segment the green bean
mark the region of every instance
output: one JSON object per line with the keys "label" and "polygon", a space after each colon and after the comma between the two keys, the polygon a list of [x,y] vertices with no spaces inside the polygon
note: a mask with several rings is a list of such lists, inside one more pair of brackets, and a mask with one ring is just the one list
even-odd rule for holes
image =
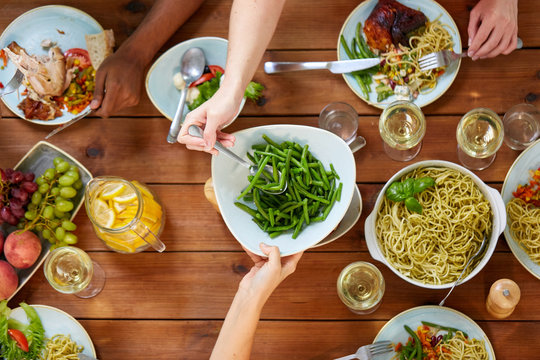
{"label": "green bean", "polygon": [[355,58],[352,53],[348,46],[346,41],[343,35],[341,35],[340,38],[340,42],[345,52],[349,58],[350,59],[355,59]]}
{"label": "green bean", "polygon": [[260,214],[267,220],[269,220],[269,216],[268,215],[261,205],[260,200],[260,196],[258,191],[254,191],[254,202]]}
{"label": "green bean", "polygon": [[272,232],[269,234],[270,238],[274,238],[282,234],[284,232],[282,231],[276,231]]}
{"label": "green bean", "polygon": [[363,38],[362,35],[361,31],[362,29],[362,24],[360,21],[357,25],[356,30],[356,38],[355,38],[360,52],[361,58],[368,58],[369,56],[362,45]]}
{"label": "green bean", "polygon": [[318,201],[322,203],[329,204],[330,202],[329,200],[319,197],[310,193],[299,187],[295,187],[295,191],[296,190],[301,194],[314,200]]}
{"label": "green bean", "polygon": [[277,154],[275,154],[271,152],[263,151],[259,151],[257,150],[253,153],[263,156],[268,156],[277,158],[282,161],[285,161],[285,158]]}
{"label": "green bean", "polygon": [[261,165],[256,173],[253,178],[253,179],[248,186],[237,198],[237,200],[241,199],[244,196],[254,187],[255,183],[255,182],[260,176],[264,169],[264,168],[268,162],[269,158],[270,157],[264,157],[266,158],[262,161]]}
{"label": "green bean", "polygon": [[338,187],[336,201],[340,201],[341,199],[342,187],[342,183],[340,183]]}
{"label": "green bean", "polygon": [[404,325],[405,330],[410,334],[413,339],[415,343],[416,347],[416,352],[417,350],[416,357],[417,355],[417,360],[421,360],[422,358],[422,345],[420,341],[420,340],[415,332],[411,330],[411,328],[406,325]]}
{"label": "green bean", "polygon": [[451,327],[439,325],[437,324],[425,321],[421,321],[421,322],[423,325],[431,327],[436,328],[450,332],[461,332],[464,336],[464,337],[468,338],[468,334],[465,332],[459,329]]}
{"label": "green bean", "polygon": [[278,148],[281,146],[275,142],[265,134],[262,135],[262,136],[265,141],[269,144],[277,148]]}
{"label": "green bean", "polygon": [[334,167],[332,163],[330,163],[330,167],[333,174],[339,181],[340,179],[340,178],[336,171],[335,171]]}
{"label": "green bean", "polygon": [[292,238],[295,239],[297,238],[302,226],[305,219],[302,217],[298,222],[293,233]]}
{"label": "green bean", "polygon": [[239,202],[235,202],[234,204],[239,208],[246,212],[250,215],[254,217],[256,217],[258,214],[258,212],[256,211],[244,204]]}

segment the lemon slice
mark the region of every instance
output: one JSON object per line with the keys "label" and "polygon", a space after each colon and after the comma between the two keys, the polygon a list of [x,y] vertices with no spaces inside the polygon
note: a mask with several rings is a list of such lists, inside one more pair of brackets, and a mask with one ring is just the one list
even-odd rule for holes
{"label": "lemon slice", "polygon": [[102,199],[107,200],[120,196],[125,190],[126,189],[126,185],[122,183],[116,183],[112,182],[114,183],[109,183],[105,185],[102,191],[101,196]]}
{"label": "lemon slice", "polygon": [[130,192],[132,193],[129,193],[114,197],[113,200],[115,202],[121,204],[128,204],[132,203],[137,200],[137,194],[134,192]]}
{"label": "lemon slice", "polygon": [[127,204],[121,204],[113,201],[112,204],[115,211],[118,214],[125,210],[128,206]]}
{"label": "lemon slice", "polygon": [[115,214],[113,210],[109,208],[108,204],[104,201],[98,198],[93,203],[93,213],[95,221],[101,226],[107,228],[111,228],[115,221]]}

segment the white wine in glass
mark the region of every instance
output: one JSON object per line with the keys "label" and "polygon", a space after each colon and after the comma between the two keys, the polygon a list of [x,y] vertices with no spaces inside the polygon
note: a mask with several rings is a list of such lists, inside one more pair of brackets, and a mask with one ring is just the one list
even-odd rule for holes
{"label": "white wine in glass", "polygon": [[56,249],[51,252],[45,262],[44,267],[45,276],[52,287],[61,293],[72,294],[82,298],[87,298],[95,296],[102,290],[105,280],[105,274],[101,267],[95,262],[93,262],[86,252],[76,247],[70,246],[64,246]]}
{"label": "white wine in glass", "polygon": [[385,291],[385,283],[381,273],[375,266],[367,262],[359,261],[348,265],[347,267],[343,269],[337,281],[337,287],[338,295],[345,305],[353,312],[359,314],[367,314],[371,313],[377,309]]}
{"label": "white wine in glass", "polygon": [[502,122],[498,115],[490,109],[482,108],[478,108],[470,111],[461,119],[457,127],[456,136],[458,144],[458,156],[463,165],[471,169],[480,170],[487,168],[493,161],[498,150],[502,143],[504,135]]}

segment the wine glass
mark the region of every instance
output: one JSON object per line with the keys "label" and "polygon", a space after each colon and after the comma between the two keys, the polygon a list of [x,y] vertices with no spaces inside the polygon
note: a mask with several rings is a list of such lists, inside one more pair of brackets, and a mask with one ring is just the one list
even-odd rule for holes
{"label": "wine glass", "polygon": [[378,268],[370,263],[361,261],[358,261],[350,264],[342,270],[337,281],[337,288],[338,296],[347,307],[353,312],[357,314],[368,314],[374,312],[379,306],[385,291],[385,282],[381,273]]}
{"label": "wine glass", "polygon": [[54,249],[47,258],[44,265],[44,272],[48,281],[53,288],[61,293],[72,294],[81,298],[89,298],[95,296],[103,289],[105,281],[105,272],[98,263],[93,261],[85,251],[73,246],[65,246]]}
{"label": "wine glass", "polygon": [[405,100],[399,100],[393,102],[385,108],[379,119],[379,130],[383,143],[384,149],[387,155],[394,160],[401,161],[408,161],[413,159],[419,153],[426,130],[426,123],[425,118],[420,108],[412,102]]}
{"label": "wine glass", "polygon": [[523,150],[534,142],[540,135],[540,113],[533,104],[522,103],[524,104],[513,105],[505,114],[503,119],[504,131],[504,141],[512,150]]}
{"label": "wine glass", "polygon": [[495,159],[496,153],[502,144],[504,135],[502,122],[498,115],[490,109],[482,108],[477,108],[466,113],[460,121],[457,128],[456,134],[458,145],[458,157],[461,163],[466,167],[473,170],[482,170],[490,166]]}

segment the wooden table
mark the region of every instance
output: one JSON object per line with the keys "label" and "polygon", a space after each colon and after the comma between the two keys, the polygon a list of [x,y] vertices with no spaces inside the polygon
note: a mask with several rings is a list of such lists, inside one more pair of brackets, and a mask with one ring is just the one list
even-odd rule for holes
{"label": "wooden table", "polygon": [[[39,270],[11,302],[12,307],[21,301],[58,307],[78,318],[91,336],[100,359],[201,359],[208,358],[239,281],[251,266],[251,262],[203,194],[203,184],[210,175],[210,156],[165,143],[169,124],[144,95],[138,107],[123,110],[110,119],[91,117],[52,137],[51,142],[78,158],[94,175],[115,175],[148,183],[161,199],[168,213],[162,238],[168,249],[162,254],[150,251],[134,255],[123,255],[110,251],[97,238],[83,209],[77,216],[79,245],[101,264],[107,274],[106,287],[98,297],[86,300],[54,292]],[[438,303],[447,292],[423,289],[402,281],[385,266],[371,259],[364,241],[364,220],[372,210],[377,193],[393,174],[407,164],[390,160],[384,153],[377,126],[379,110],[365,104],[346,85],[341,76],[321,71],[267,76],[260,65],[254,79],[266,86],[264,106],[247,103],[242,114],[228,130],[232,132],[257,125],[287,123],[317,126],[317,115],[328,102],[342,101],[352,104],[360,114],[359,131],[367,140],[367,146],[356,155],[357,181],[363,200],[362,217],[352,230],[332,244],[306,252],[295,273],[276,290],[264,308],[253,348],[253,359],[329,359],[351,353],[360,345],[370,343],[383,325],[399,312],[421,305]],[[519,34],[525,44],[524,49],[498,58],[474,62],[465,58],[455,82],[443,97],[423,109],[427,117],[428,127],[422,150],[416,160],[439,159],[457,162],[455,128],[461,116],[470,109],[481,106],[490,108],[502,115],[512,105],[526,101],[539,106],[540,84],[540,9],[534,0],[522,0],[519,4]],[[489,336],[499,359],[538,359],[537,339],[540,334],[540,291],[537,279],[520,265],[501,236],[495,252],[488,264],[474,279],[456,288],[445,304],[472,317]],[[343,22],[359,2],[347,0],[290,0],[286,5],[276,33],[262,61],[334,60],[337,37]],[[342,268],[356,260],[371,261],[381,270],[386,281],[386,291],[381,307],[374,314],[362,316],[351,313],[336,296],[336,279]],[[113,28],[120,43],[132,32],[152,5],[152,1],[69,0],[59,2],[80,8],[94,17],[106,28]],[[17,118],[2,105],[0,136],[0,168],[11,167],[38,141],[50,131],[49,127],[35,125]],[[227,36],[230,0],[208,0],[165,46],[164,50],[181,41],[200,36]],[[521,286],[522,298],[514,313],[506,320],[495,320],[486,312],[484,304],[490,285],[499,278],[511,278]],[[508,169],[519,153],[503,145],[494,163],[486,170],[476,173],[489,185],[500,189]],[[36,0],[4,0],[0,6],[0,30],[25,11],[49,2]],[[442,4],[454,18],[465,44],[468,13],[476,2],[442,0]]]}

